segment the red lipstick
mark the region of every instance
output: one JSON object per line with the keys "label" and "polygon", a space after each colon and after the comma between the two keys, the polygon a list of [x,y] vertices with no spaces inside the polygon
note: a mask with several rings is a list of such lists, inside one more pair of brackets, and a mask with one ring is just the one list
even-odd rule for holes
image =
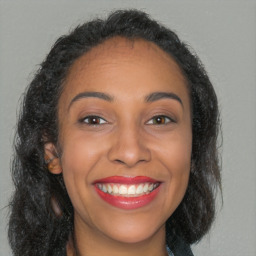
{"label": "red lipstick", "polygon": [[94,186],[96,191],[100,197],[102,199],[113,206],[123,209],[127,210],[136,209],[144,206],[150,203],[155,198],[159,191],[160,182],[148,177],[144,176],[129,177],[117,176],[113,176],[102,179],[94,181]]}
{"label": "red lipstick", "polygon": [[126,184],[130,184],[147,183],[145,182],[151,183],[155,183],[160,182],[151,178],[144,176],[128,177],[120,176],[110,176],[112,177],[108,177],[98,180],[95,181],[94,184],[97,183],[117,183]]}

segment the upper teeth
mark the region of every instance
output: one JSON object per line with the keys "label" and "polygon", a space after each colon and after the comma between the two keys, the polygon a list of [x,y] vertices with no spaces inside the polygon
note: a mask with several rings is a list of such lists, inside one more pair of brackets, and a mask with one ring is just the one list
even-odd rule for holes
{"label": "upper teeth", "polygon": [[131,184],[127,184],[107,183],[97,183],[97,187],[102,191],[113,195],[132,196],[136,196],[150,193],[152,191],[160,184],[156,183],[151,183]]}

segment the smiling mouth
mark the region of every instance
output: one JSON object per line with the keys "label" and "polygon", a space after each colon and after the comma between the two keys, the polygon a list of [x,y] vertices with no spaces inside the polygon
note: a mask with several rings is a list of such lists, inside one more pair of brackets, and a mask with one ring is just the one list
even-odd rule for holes
{"label": "smiling mouth", "polygon": [[94,182],[94,186],[97,193],[100,197],[102,199],[109,204],[115,207],[123,209],[128,210],[139,208],[144,206],[148,204],[153,201],[158,193],[160,188],[161,182],[157,181],[145,176],[129,177],[114,176],[99,180]]}
{"label": "smiling mouth", "polygon": [[128,184],[108,183],[96,183],[96,185],[99,189],[105,193],[107,193],[114,196],[131,197],[137,197],[145,195],[150,193],[159,186],[160,183],[158,182],[156,183],[148,183],[132,184]]}

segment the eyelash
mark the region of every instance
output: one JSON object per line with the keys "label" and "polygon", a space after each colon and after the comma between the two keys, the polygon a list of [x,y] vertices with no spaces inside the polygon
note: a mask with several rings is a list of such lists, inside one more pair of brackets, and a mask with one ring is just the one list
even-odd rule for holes
{"label": "eyelash", "polygon": [[[97,116],[87,116],[79,120],[82,123],[84,123],[90,126],[94,126],[101,125],[107,123],[107,121],[101,117]],[[91,120],[91,124],[90,122]]]}
{"label": "eyelash", "polygon": [[[148,125],[166,125],[169,123],[176,123],[176,121],[169,117],[164,115],[158,115],[153,117],[148,121],[145,123]],[[93,116],[87,116],[79,120],[82,123],[84,123],[90,126],[94,126],[106,124],[107,122],[106,120],[99,116],[95,116],[91,115]]]}
{"label": "eyelash", "polygon": [[176,123],[176,121],[169,117],[164,115],[158,115],[153,117],[145,124],[154,125],[167,125],[169,123]]}

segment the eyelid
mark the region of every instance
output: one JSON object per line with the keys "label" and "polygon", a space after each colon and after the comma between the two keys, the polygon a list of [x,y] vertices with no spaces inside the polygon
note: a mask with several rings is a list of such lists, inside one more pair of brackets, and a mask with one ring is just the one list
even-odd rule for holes
{"label": "eyelid", "polygon": [[[84,117],[80,119],[79,118],[79,122],[83,123],[87,125],[94,126],[106,124],[107,122],[105,119],[97,115],[89,115]],[[100,123],[90,124],[91,123],[84,121],[87,119],[91,119],[89,118],[94,119],[92,118],[96,119],[100,119],[101,120]]]}
{"label": "eyelid", "polygon": [[[154,116],[146,122],[146,124],[151,125],[166,125],[170,123],[176,123],[176,121],[172,118],[170,116],[164,115],[156,115]],[[153,120],[157,118],[164,118],[165,120],[169,120],[163,124],[156,124],[158,123],[154,124],[153,121]]]}

